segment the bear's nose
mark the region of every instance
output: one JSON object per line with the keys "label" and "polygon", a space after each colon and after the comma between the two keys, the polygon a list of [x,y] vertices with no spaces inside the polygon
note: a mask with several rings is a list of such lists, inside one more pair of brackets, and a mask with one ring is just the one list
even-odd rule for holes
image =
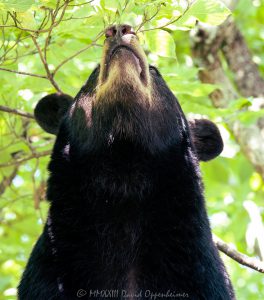
{"label": "bear's nose", "polygon": [[135,33],[133,29],[130,25],[117,25],[119,26],[114,25],[106,29],[105,34],[106,38],[113,37],[121,37],[128,34],[132,34],[135,35]]}

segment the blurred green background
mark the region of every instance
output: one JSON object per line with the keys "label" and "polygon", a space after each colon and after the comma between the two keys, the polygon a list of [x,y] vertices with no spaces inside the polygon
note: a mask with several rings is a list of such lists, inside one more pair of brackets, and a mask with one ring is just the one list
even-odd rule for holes
{"label": "blurred green background", "polygon": [[[103,30],[110,24],[123,22],[133,25],[137,30],[148,57],[149,62],[157,66],[180,102],[184,111],[189,118],[198,117],[207,117],[218,124],[224,140],[225,148],[221,156],[213,161],[201,164],[208,210],[212,228],[215,234],[240,252],[264,261],[264,228],[263,224],[264,192],[263,177],[264,171],[264,152],[260,145],[264,145],[263,112],[262,95],[254,90],[246,95],[237,87],[237,80],[243,78],[243,69],[248,68],[246,63],[235,70],[220,50],[218,56],[225,77],[236,95],[225,105],[219,106],[215,105],[213,91],[229,89],[230,87],[208,80],[200,81],[199,75],[205,66],[198,62],[192,49],[197,41],[197,26],[201,25],[215,37],[219,25],[230,17],[244,38],[243,42],[251,52],[251,62],[256,68],[261,85],[264,68],[264,2],[260,0],[225,1],[232,12],[220,1],[211,0],[181,1],[116,1],[98,0],[94,1],[44,0],[33,1],[0,0],[0,131],[1,135],[0,144],[0,299],[16,299],[16,287],[32,248],[42,230],[49,206],[45,200],[46,181],[48,174],[46,169],[54,137],[42,131],[37,125],[31,115],[37,101],[46,94],[60,90],[74,96],[78,91],[100,59],[103,40]],[[243,266],[222,254],[239,300],[264,300],[264,274]],[[249,129],[256,141],[246,141],[243,133]],[[236,131],[235,121],[242,127],[241,132]]]}

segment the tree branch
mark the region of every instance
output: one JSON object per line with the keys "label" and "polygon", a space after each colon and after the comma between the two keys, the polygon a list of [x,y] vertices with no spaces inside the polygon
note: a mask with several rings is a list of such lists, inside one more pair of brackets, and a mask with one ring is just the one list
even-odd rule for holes
{"label": "tree branch", "polygon": [[51,150],[45,150],[47,151],[32,153],[32,155],[22,158],[16,160],[12,160],[6,163],[0,164],[0,168],[8,167],[11,166],[15,165],[19,165],[27,161],[35,158],[39,158],[45,156],[47,156],[51,154]]}
{"label": "tree branch", "polygon": [[254,258],[249,257],[246,255],[239,252],[232,248],[226,243],[216,236],[214,235],[213,239],[216,245],[219,250],[220,251],[224,253],[232,259],[239,263],[240,264],[255,270],[261,273],[264,273],[264,262],[258,260]]}
{"label": "tree branch", "polygon": [[0,70],[9,72],[17,74],[30,76],[44,79],[48,79],[48,77],[43,75],[35,74],[24,72],[12,70],[5,68],[0,67]]}
{"label": "tree branch", "polygon": [[173,18],[165,24],[161,26],[156,27],[148,29],[140,30],[144,25],[145,23],[150,21],[154,18],[155,18],[158,13],[159,13],[160,7],[160,5],[158,8],[155,14],[151,17],[146,19],[146,16],[144,16],[144,19],[136,31],[137,32],[143,32],[155,30],[160,29],[164,29],[168,26],[176,22],[182,18],[183,17],[184,17],[187,12],[190,8],[190,3],[191,2],[187,1],[187,6],[185,10],[180,15],[175,18]]}
{"label": "tree branch", "polygon": [[149,22],[156,17],[156,16],[159,12],[162,4],[159,4],[155,13],[150,17],[147,16],[145,12],[144,13],[144,20],[143,18],[142,22],[136,30],[136,33],[141,32],[145,31],[144,30],[140,31],[141,28],[148,22]]}
{"label": "tree branch", "polygon": [[[54,12],[55,13],[51,12],[51,18],[52,22],[48,32],[48,34],[46,38],[44,49],[44,56],[45,62],[47,59],[47,49],[50,41],[51,35],[53,28],[57,26],[62,20],[64,16],[69,3],[72,1],[66,0],[64,4],[60,7],[60,5],[59,7],[60,1],[57,2],[56,8]],[[61,8],[63,8],[59,18],[57,22],[56,19]]]}
{"label": "tree branch", "polygon": [[13,170],[10,175],[6,177],[7,176],[5,176],[0,184],[0,196],[4,193],[7,187],[10,186],[13,180],[17,174],[17,173],[19,166],[15,166]]}
{"label": "tree branch", "polygon": [[78,4],[70,4],[67,6],[71,6],[75,7],[76,6],[80,6],[92,3],[94,0],[90,0],[92,1],[85,2]]}
{"label": "tree branch", "polygon": [[13,114],[22,116],[23,117],[34,119],[34,115],[30,113],[26,112],[23,111],[18,109],[14,109],[4,106],[0,105],[0,111],[1,111]]}
{"label": "tree branch", "polygon": [[[50,31],[52,26],[52,28],[57,27],[60,23],[63,16],[61,17],[60,17],[58,21],[54,21],[56,22],[50,26],[50,27],[46,29],[41,29],[43,28],[47,25],[48,21],[44,24],[43,22],[41,25],[42,28],[40,28],[36,30],[28,28],[25,28],[18,25],[18,21],[15,15],[14,15],[9,12],[8,11],[9,16],[13,19],[14,23],[13,25],[0,25],[0,28],[4,29],[7,28],[15,28],[25,32],[38,35],[40,33],[45,33]],[[64,11],[67,7],[72,0],[65,0],[64,3],[59,9],[63,8]],[[64,16],[64,13],[65,11],[63,13]]]}
{"label": "tree branch", "polygon": [[258,67],[252,58],[252,55],[248,47],[242,34],[232,19],[228,19],[226,23],[221,27],[222,33],[226,36],[222,47],[222,51],[231,70],[236,75],[234,79],[237,86],[242,95],[246,97],[259,97],[264,95],[264,80],[261,76]]}
{"label": "tree branch", "polygon": [[56,90],[60,93],[62,93],[62,92],[58,85],[54,79],[53,76],[50,71],[46,60],[37,42],[36,38],[32,35],[32,39],[37,49],[41,60],[43,64],[47,74],[47,77]]}
{"label": "tree branch", "polygon": [[[216,27],[202,25],[200,24],[192,38],[193,43],[192,48],[193,56],[197,65],[202,68],[199,75],[202,82],[216,84],[221,88],[216,90],[210,95],[214,107],[220,107],[224,108],[228,106],[232,100],[238,99],[240,94],[245,97],[251,95],[260,97],[263,95],[264,81],[260,76],[257,68],[252,59],[252,57],[247,46],[242,38],[242,33],[239,32],[231,17],[223,25]],[[236,140],[241,147],[242,151],[262,177],[264,180],[264,133],[263,131],[264,125],[260,118],[257,123],[249,126],[246,126],[238,120],[230,119],[225,120]],[[238,92],[233,83],[225,72],[219,55],[222,51],[230,68],[234,73],[235,80],[238,90]]]}
{"label": "tree branch", "polygon": [[103,32],[99,33],[98,35],[93,42],[82,49],[78,51],[72,55],[61,62],[55,69],[52,74],[54,77],[55,75],[62,66],[77,56],[84,52],[90,48],[94,46],[98,46],[100,45],[96,44],[96,41],[102,36]]}

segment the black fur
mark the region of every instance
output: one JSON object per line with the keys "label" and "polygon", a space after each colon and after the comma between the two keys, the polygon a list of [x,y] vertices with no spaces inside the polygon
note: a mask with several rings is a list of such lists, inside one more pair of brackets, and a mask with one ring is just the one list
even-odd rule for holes
{"label": "black fur", "polygon": [[199,160],[206,161],[210,160],[217,156],[222,152],[223,148],[223,142],[220,133],[218,129],[211,121],[203,119],[198,120],[194,120],[190,122],[191,134]]}
{"label": "black fur", "polygon": [[[53,95],[48,95],[41,99],[43,101],[39,101],[35,109],[35,116],[37,121],[42,128],[49,133],[53,134],[57,134],[59,129],[60,123],[61,120],[66,113],[69,107],[72,103],[73,99],[71,96],[64,94],[51,94]],[[37,110],[40,113],[36,113]]]}
{"label": "black fur", "polygon": [[[83,293],[82,299],[106,299],[110,290],[117,299],[186,299],[224,300],[235,299],[228,276],[213,242],[204,202],[203,190],[196,151],[202,158],[202,154],[194,148],[195,139],[191,136],[190,129],[177,100],[169,89],[159,73],[153,66],[149,70],[152,89],[152,106],[137,96],[137,88],[129,85],[126,99],[119,98],[109,102],[107,96],[96,103],[97,86],[99,71],[98,66],[78,95],[61,123],[49,166],[48,196],[52,226],[46,226],[32,253],[19,287],[19,300],[44,299],[78,299],[79,293]],[[63,285],[64,292],[58,292]]]}

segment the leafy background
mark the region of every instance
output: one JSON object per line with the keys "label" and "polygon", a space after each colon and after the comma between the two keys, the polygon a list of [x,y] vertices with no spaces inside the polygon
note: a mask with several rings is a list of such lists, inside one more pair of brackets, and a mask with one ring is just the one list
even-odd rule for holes
{"label": "leafy background", "polygon": [[[221,156],[215,160],[201,165],[206,191],[207,205],[213,232],[238,250],[250,256],[260,258],[260,252],[255,231],[262,228],[255,228],[249,207],[255,206],[261,221],[263,215],[263,204],[264,188],[262,178],[254,169],[243,153],[226,125],[226,119],[239,118],[249,127],[263,112],[258,110],[258,114],[246,111],[241,114],[240,106],[244,104],[245,99],[224,109],[216,109],[208,96],[217,86],[200,83],[198,76],[199,68],[195,67],[190,48],[190,31],[195,25],[197,20],[212,25],[217,25],[224,21],[230,12],[222,2],[213,0],[182,1],[127,1],[97,0],[93,1],[17,0],[0,0],[0,32],[1,36],[0,51],[0,105],[31,113],[38,100],[45,95],[59,90],[74,96],[78,91],[100,59],[103,41],[103,31],[109,24],[126,22],[133,25],[137,30],[149,61],[158,67],[172,90],[177,96],[186,114],[190,117],[205,116],[217,123],[221,130],[225,144],[225,149]],[[16,299],[16,287],[33,245],[41,232],[45,221],[48,205],[45,199],[45,183],[48,175],[46,169],[54,137],[42,131],[31,117],[27,118],[0,111],[0,197],[0,299]],[[264,6],[262,1],[240,0],[233,14],[236,22],[243,33],[262,74],[264,70]],[[242,266],[223,255],[224,260],[230,274],[239,300],[251,300],[264,299],[264,275]],[[31,75],[19,74],[18,72],[30,73]],[[40,59],[41,52],[45,61]],[[250,99],[245,102],[250,105]]]}

